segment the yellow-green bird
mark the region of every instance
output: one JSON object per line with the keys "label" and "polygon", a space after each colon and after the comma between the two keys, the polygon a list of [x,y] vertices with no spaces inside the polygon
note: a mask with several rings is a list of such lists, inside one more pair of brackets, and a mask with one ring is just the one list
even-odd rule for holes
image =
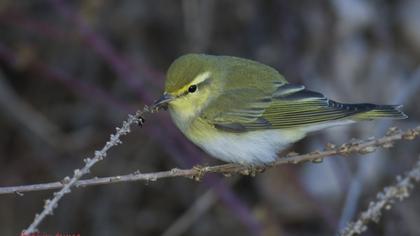
{"label": "yellow-green bird", "polygon": [[255,61],[231,56],[218,56],[199,54],[187,54],[175,60],[168,70],[163,96],[154,103],[156,107],[168,106],[171,116],[177,127],[194,143],[211,155],[224,161],[252,165],[261,165],[268,164],[276,160],[278,152],[284,149],[290,144],[303,138],[307,133],[334,126],[347,124],[365,120],[371,120],[383,118],[402,119],[408,117],[399,110],[399,105],[351,104],[340,103],[329,99],[320,93],[309,90],[302,85],[289,83],[273,68]]}

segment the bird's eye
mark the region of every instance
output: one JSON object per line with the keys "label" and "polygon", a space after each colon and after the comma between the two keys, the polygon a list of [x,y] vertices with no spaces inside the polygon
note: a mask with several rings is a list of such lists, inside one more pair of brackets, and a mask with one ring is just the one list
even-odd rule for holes
{"label": "bird's eye", "polygon": [[197,89],[197,85],[192,85],[188,88],[188,92],[190,93],[194,93]]}

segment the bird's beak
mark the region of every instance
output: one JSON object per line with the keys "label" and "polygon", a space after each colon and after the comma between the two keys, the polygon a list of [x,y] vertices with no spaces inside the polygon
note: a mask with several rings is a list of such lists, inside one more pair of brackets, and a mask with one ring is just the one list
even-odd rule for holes
{"label": "bird's beak", "polygon": [[160,98],[153,103],[153,107],[158,108],[156,109],[163,108],[166,110],[167,106],[167,105],[170,101],[174,99],[175,98],[171,95],[167,93],[164,93]]}

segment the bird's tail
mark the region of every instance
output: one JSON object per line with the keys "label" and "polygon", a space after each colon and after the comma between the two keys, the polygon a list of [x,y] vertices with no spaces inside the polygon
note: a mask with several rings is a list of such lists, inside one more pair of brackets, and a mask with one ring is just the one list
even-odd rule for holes
{"label": "bird's tail", "polygon": [[367,120],[382,119],[386,118],[387,119],[404,119],[408,117],[405,113],[401,111],[402,105],[385,105],[365,104],[346,104],[346,106],[349,106],[352,110],[356,110],[359,112],[351,116],[351,119],[357,121]]}

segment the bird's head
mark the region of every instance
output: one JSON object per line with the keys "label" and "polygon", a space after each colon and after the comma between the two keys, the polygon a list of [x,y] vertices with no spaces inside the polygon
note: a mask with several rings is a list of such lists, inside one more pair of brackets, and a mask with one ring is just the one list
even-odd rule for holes
{"label": "bird's head", "polygon": [[168,106],[171,112],[177,113],[181,113],[182,116],[191,117],[199,114],[201,110],[205,108],[207,104],[211,101],[212,97],[217,96],[221,84],[215,79],[223,75],[219,74],[222,71],[220,67],[222,66],[216,56],[211,56],[199,54],[187,54],[174,61],[169,68],[166,77],[165,90],[161,98],[156,101],[154,105],[158,107],[163,107]]}

